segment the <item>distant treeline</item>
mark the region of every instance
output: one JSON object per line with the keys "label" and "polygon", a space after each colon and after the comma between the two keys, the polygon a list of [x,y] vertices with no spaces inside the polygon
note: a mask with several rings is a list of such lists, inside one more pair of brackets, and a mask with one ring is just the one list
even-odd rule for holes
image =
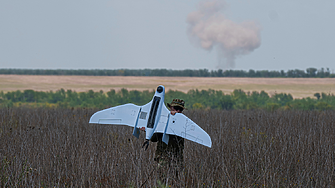
{"label": "distant treeline", "polygon": [[224,71],[220,69],[216,70],[201,69],[197,70],[188,69],[182,70],[160,69],[117,69],[113,70],[101,69],[91,69],[93,70],[85,69],[72,70],[64,69],[0,69],[0,74],[30,75],[72,75],[95,76],[155,76],[188,77],[268,77],[299,78],[335,78],[335,73],[330,71],[329,68],[324,69],[324,68],[319,69],[313,68],[307,68],[306,71],[297,69],[293,70],[289,70],[285,72],[284,70],[278,71],[258,70],[254,70],[250,69],[249,71],[239,70],[226,70]]}
{"label": "distant treeline", "polygon": [[[315,93],[313,98],[293,99],[292,94],[279,93],[271,96],[267,93],[263,91],[259,92],[248,92],[238,89],[234,90],[231,94],[224,94],[223,92],[209,89],[210,90],[191,90],[186,93],[172,90],[167,91],[165,97],[165,102],[170,102],[174,98],[180,98],[186,100],[186,108],[191,109],[218,109],[223,110],[244,109],[248,110],[257,109],[275,110],[280,109],[286,110],[290,109],[305,110],[335,110],[335,98],[334,94],[319,93]],[[155,90],[149,91],[140,91],[123,89],[119,91],[111,90],[105,93],[103,91],[97,92],[91,90],[87,92],[77,92],[70,90],[61,89],[55,92],[52,91],[46,92],[30,90],[7,92],[8,93],[0,92],[0,106],[5,107],[9,107],[25,105],[35,107],[41,107],[81,108],[85,107],[90,108],[105,108],[128,103],[133,103],[139,105],[143,105],[149,102],[154,94]]]}

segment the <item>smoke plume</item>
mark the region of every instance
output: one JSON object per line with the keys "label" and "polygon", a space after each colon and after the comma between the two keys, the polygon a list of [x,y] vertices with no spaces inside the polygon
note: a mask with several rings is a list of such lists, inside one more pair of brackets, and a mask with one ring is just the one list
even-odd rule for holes
{"label": "smoke plume", "polygon": [[211,50],[215,47],[218,52],[219,61],[217,68],[226,69],[235,67],[235,60],[237,56],[248,54],[260,46],[261,42],[260,35],[260,28],[254,21],[247,21],[240,23],[236,23],[228,19],[221,13],[226,6],[224,1],[215,0],[213,1],[206,1],[199,3],[198,10],[190,13],[187,18],[187,22],[189,26],[188,33],[191,39],[195,39],[196,43],[206,50]]}

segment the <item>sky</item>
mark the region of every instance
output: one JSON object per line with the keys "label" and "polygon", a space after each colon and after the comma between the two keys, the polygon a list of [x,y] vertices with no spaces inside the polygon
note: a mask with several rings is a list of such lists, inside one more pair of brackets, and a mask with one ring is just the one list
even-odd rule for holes
{"label": "sky", "polygon": [[328,68],[333,72],[335,68],[335,38],[333,34],[335,30],[335,0],[329,0],[225,0],[214,0],[210,1],[198,0],[101,0],[97,1],[81,0],[28,0],[1,0],[0,5],[0,68],[51,69],[152,69],[156,68],[177,69],[205,69],[214,70],[218,69],[249,70],[289,70],[296,69],[305,70],[310,67],[319,68]]}

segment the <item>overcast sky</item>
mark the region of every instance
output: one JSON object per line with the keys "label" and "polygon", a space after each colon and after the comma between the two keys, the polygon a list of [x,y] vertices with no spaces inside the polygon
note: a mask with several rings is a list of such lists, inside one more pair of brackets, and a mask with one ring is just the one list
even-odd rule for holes
{"label": "overcast sky", "polygon": [[185,0],[101,0],[97,1],[77,0],[0,0],[0,68],[63,69],[115,69],[124,68],[133,69],[156,68],[181,69],[215,69],[219,68],[241,70],[274,70],[305,69],[310,67],[335,69],[335,0],[237,0],[215,1]]}

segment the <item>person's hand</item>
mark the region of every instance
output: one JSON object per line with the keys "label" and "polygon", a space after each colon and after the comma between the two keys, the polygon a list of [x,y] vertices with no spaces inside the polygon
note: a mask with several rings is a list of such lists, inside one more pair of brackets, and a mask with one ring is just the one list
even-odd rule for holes
{"label": "person's hand", "polygon": [[171,111],[170,113],[173,115],[174,115],[178,112],[176,111]]}
{"label": "person's hand", "polygon": [[145,131],[145,127],[142,127],[138,129],[142,130],[140,131]]}

